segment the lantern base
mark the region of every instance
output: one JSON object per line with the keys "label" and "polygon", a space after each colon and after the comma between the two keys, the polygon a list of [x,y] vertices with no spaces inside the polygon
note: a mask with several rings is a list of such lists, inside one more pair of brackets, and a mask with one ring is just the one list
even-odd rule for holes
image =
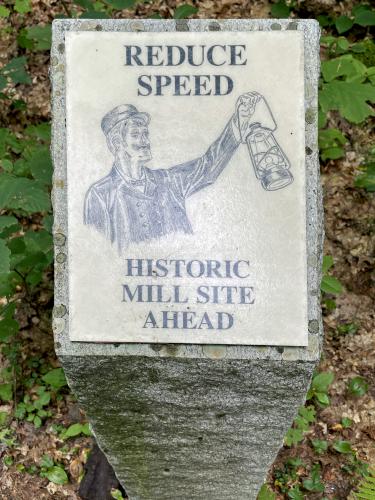
{"label": "lantern base", "polygon": [[273,191],[284,188],[293,182],[293,177],[289,170],[284,169],[280,170],[273,171],[263,176],[261,181],[263,188],[269,191]]}

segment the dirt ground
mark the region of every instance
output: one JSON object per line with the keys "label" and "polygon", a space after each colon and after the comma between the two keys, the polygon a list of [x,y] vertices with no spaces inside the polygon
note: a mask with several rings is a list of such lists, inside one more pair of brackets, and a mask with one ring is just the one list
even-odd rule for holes
{"label": "dirt ground", "polygon": [[[300,457],[304,463],[297,472],[302,477],[313,463],[320,462],[325,489],[324,493],[312,493],[304,498],[346,499],[358,481],[358,475],[349,469],[347,456],[331,450],[317,457],[311,446],[311,439],[324,439],[330,443],[338,439],[350,441],[360,460],[375,466],[375,303],[372,285],[374,258],[374,196],[354,186],[354,179],[364,155],[374,141],[374,120],[370,120],[363,126],[354,126],[337,116],[330,116],[331,123],[345,132],[350,141],[346,148],[345,158],[324,163],[321,168],[325,211],[325,254],[334,257],[334,274],[344,286],[344,292],[336,297],[336,309],[330,310],[323,305],[325,333],[324,352],[319,370],[334,372],[335,379],[330,389],[331,404],[327,408],[318,410],[317,419],[301,443],[290,448],[283,447],[270,473],[268,483],[281,498],[289,498],[274,487],[275,475],[290,457]],[[91,437],[70,439],[68,443],[61,440],[54,429],[55,424],[67,425],[85,420],[73,396],[66,391],[61,400],[53,402],[53,416],[38,430],[29,422],[13,420],[11,425],[17,437],[9,452],[13,458],[13,464],[8,466],[0,461],[0,500],[79,499],[77,492],[84,464],[92,444]],[[18,317],[21,326],[22,362],[24,375],[33,372],[28,360],[35,359],[35,363],[59,366],[54,354],[50,319],[52,300],[52,271],[46,277],[36,296],[30,297],[23,295]],[[36,53],[26,50],[29,72],[32,76],[32,85],[18,85],[15,96],[26,101],[27,109],[22,112],[10,108],[6,100],[0,100],[0,123],[3,128],[9,126],[15,131],[21,131],[25,125],[50,120],[50,88],[48,73],[49,56],[47,52]],[[25,17],[13,15],[10,20],[12,29],[4,30],[0,42],[0,66],[19,54],[16,38],[18,30],[23,27],[52,21],[54,15],[62,12],[62,2],[32,0],[33,11]],[[267,1],[203,0],[195,3],[199,10],[195,17],[210,18],[270,17],[270,5]],[[69,474],[69,485],[57,485],[39,476],[35,469],[44,454],[48,454],[64,465]],[[336,2],[332,0],[307,0],[297,2],[300,16],[313,17],[323,11],[340,14],[352,6],[353,2]],[[134,11],[124,11],[122,17],[146,17],[158,11],[162,17],[171,18],[176,2],[156,0],[149,3],[139,4]],[[369,389],[363,397],[356,397],[348,394],[347,381],[358,374],[369,382]],[[340,423],[343,416],[352,419],[354,424],[344,429]],[[9,27],[8,19],[0,19],[0,28]],[[9,405],[2,405],[0,411],[10,410]],[[351,329],[344,329],[347,324],[356,326]],[[6,450],[0,446],[0,454]],[[68,8],[72,2],[66,1]],[[0,362],[6,363],[4,356]]]}

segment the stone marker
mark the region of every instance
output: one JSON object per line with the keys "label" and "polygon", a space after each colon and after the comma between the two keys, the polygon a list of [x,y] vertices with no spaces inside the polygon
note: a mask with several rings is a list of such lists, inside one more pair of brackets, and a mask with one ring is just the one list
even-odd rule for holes
{"label": "stone marker", "polygon": [[141,21],[127,20],[54,20],[51,70],[53,89],[53,131],[56,293],[53,325],[57,351],[71,387],[88,416],[98,442],[131,499],[254,499],[299,407],[303,403],[313,370],[318,361],[322,329],[319,294],[322,241],[322,218],[317,141],[317,83],[319,72],[319,26],[312,20]]}

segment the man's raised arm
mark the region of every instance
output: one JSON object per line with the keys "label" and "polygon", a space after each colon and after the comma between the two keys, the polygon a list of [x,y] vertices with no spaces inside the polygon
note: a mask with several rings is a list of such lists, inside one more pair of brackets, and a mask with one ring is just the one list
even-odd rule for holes
{"label": "man's raised arm", "polygon": [[220,136],[213,142],[204,155],[198,158],[173,167],[164,171],[167,177],[173,190],[179,192],[180,196],[185,198],[213,183],[218,177],[227,165],[242,139],[248,132],[253,124],[251,118],[253,115],[257,104],[262,97],[259,93],[252,92],[243,95],[239,100],[234,114],[227,124]]}

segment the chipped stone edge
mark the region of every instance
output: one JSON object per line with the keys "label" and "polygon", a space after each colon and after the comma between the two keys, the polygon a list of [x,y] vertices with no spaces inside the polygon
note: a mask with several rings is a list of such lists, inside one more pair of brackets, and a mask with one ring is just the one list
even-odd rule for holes
{"label": "chipped stone edge", "polygon": [[[54,213],[54,224],[53,229],[55,252],[55,305],[53,315],[53,328],[57,356],[135,356],[222,359],[240,359],[317,362],[320,357],[323,334],[320,300],[320,287],[323,244],[323,213],[317,133],[318,105],[318,81],[320,69],[319,52],[320,27],[316,20],[267,19],[247,20],[145,20],[114,20],[61,19],[53,21],[50,75],[52,86],[52,144],[51,149],[54,167],[52,198]],[[73,342],[69,340],[68,323],[69,305],[67,239],[69,234],[67,216],[66,128],[65,93],[65,31],[145,31],[152,32],[175,31],[269,31],[273,30],[298,30],[304,33],[305,83],[305,147],[307,218],[307,276],[308,298],[308,347],[224,345],[121,343],[105,343]]]}

